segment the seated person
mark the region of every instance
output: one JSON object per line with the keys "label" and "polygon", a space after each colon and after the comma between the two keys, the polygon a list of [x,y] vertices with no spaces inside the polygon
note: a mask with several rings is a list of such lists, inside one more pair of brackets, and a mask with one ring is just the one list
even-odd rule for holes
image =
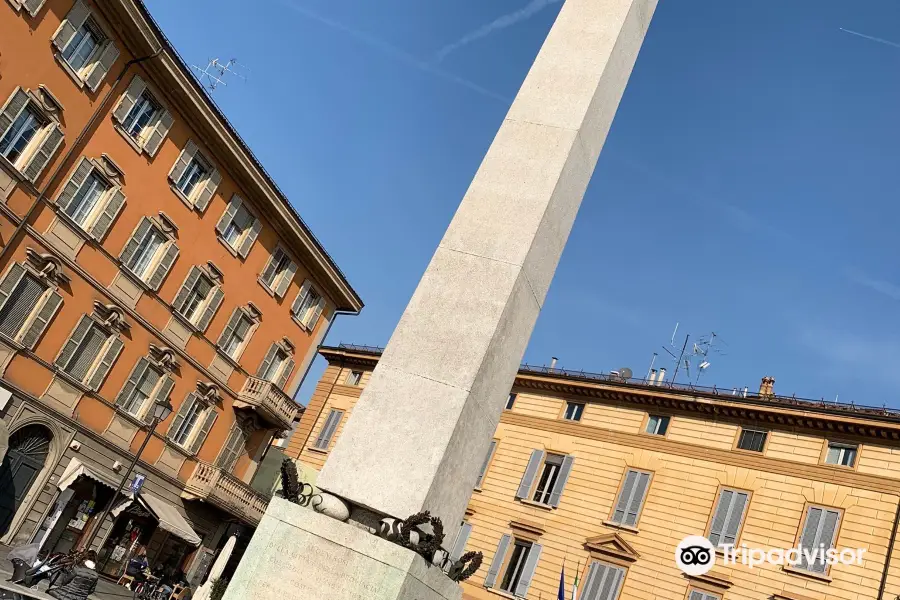
{"label": "seated person", "polygon": [[146,581],[146,572],[149,567],[145,549],[141,548],[128,562],[126,566],[126,575],[132,577],[135,585]]}

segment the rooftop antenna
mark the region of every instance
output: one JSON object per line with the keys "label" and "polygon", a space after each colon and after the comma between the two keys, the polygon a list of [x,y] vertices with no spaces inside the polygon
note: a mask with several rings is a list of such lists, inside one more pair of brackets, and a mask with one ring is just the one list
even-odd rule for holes
{"label": "rooftop antenna", "polygon": [[249,72],[249,68],[238,62],[234,57],[224,62],[218,58],[211,58],[204,69],[196,65],[190,65],[196,72],[196,76],[201,85],[210,91],[215,91],[218,86],[227,86],[225,79],[228,76],[235,76],[246,82],[247,76],[243,72]]}
{"label": "rooftop antenna", "polygon": [[[692,381],[696,385],[701,377],[711,365],[711,354],[723,355],[727,354],[719,346],[726,345],[716,332],[701,336],[688,347],[692,335],[687,334],[680,352],[674,342],[680,325],[680,321],[675,327],[671,337],[669,347],[662,345],[663,350],[668,354],[675,364],[672,380],[674,384],[677,380],[677,374],[683,369],[687,373],[688,383]],[[651,364],[651,370],[657,356],[655,352]]]}

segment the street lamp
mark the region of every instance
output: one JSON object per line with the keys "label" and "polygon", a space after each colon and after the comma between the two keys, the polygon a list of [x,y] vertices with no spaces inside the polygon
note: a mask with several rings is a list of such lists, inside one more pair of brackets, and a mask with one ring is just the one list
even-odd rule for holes
{"label": "street lamp", "polygon": [[99,520],[96,521],[94,526],[88,539],[84,545],[85,549],[90,550],[91,545],[105,520],[108,516],[122,490],[128,482],[129,478],[140,458],[140,457],[159,423],[163,421],[169,417],[173,410],[172,405],[167,398],[156,401],[154,405],[152,414],[153,418],[146,436],[142,444],[133,459],[121,481],[117,489],[104,510]]}

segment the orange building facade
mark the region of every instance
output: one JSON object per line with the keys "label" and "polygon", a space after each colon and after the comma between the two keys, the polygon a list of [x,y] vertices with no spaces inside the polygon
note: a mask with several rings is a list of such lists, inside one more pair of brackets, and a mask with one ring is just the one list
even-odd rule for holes
{"label": "orange building facade", "polygon": [[[152,562],[175,564],[198,580],[230,529],[254,527],[269,500],[249,486],[269,442],[290,429],[302,409],[292,400],[335,315],[359,313],[363,304],[342,273],[171,47],[140,0],[5,0],[0,6],[0,379],[0,415],[9,434],[9,448],[0,470],[0,543],[40,542],[49,550],[64,551],[81,546],[94,529],[103,572],[114,576],[139,545],[147,547]],[[155,404],[168,399],[174,410],[155,430],[135,471],[145,478],[139,493],[113,498],[115,489],[146,436]],[[97,522],[104,506],[116,505],[109,520]]]}

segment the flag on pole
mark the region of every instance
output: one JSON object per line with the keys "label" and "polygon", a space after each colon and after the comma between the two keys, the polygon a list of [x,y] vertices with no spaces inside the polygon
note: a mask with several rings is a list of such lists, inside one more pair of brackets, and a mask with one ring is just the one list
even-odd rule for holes
{"label": "flag on pole", "polygon": [[574,584],[573,584],[571,600],[577,600],[577,594],[579,582],[580,564],[580,559],[578,565],[575,576]]}
{"label": "flag on pole", "polygon": [[561,572],[558,593],[558,600],[566,600],[565,595],[565,558],[564,563]]}

